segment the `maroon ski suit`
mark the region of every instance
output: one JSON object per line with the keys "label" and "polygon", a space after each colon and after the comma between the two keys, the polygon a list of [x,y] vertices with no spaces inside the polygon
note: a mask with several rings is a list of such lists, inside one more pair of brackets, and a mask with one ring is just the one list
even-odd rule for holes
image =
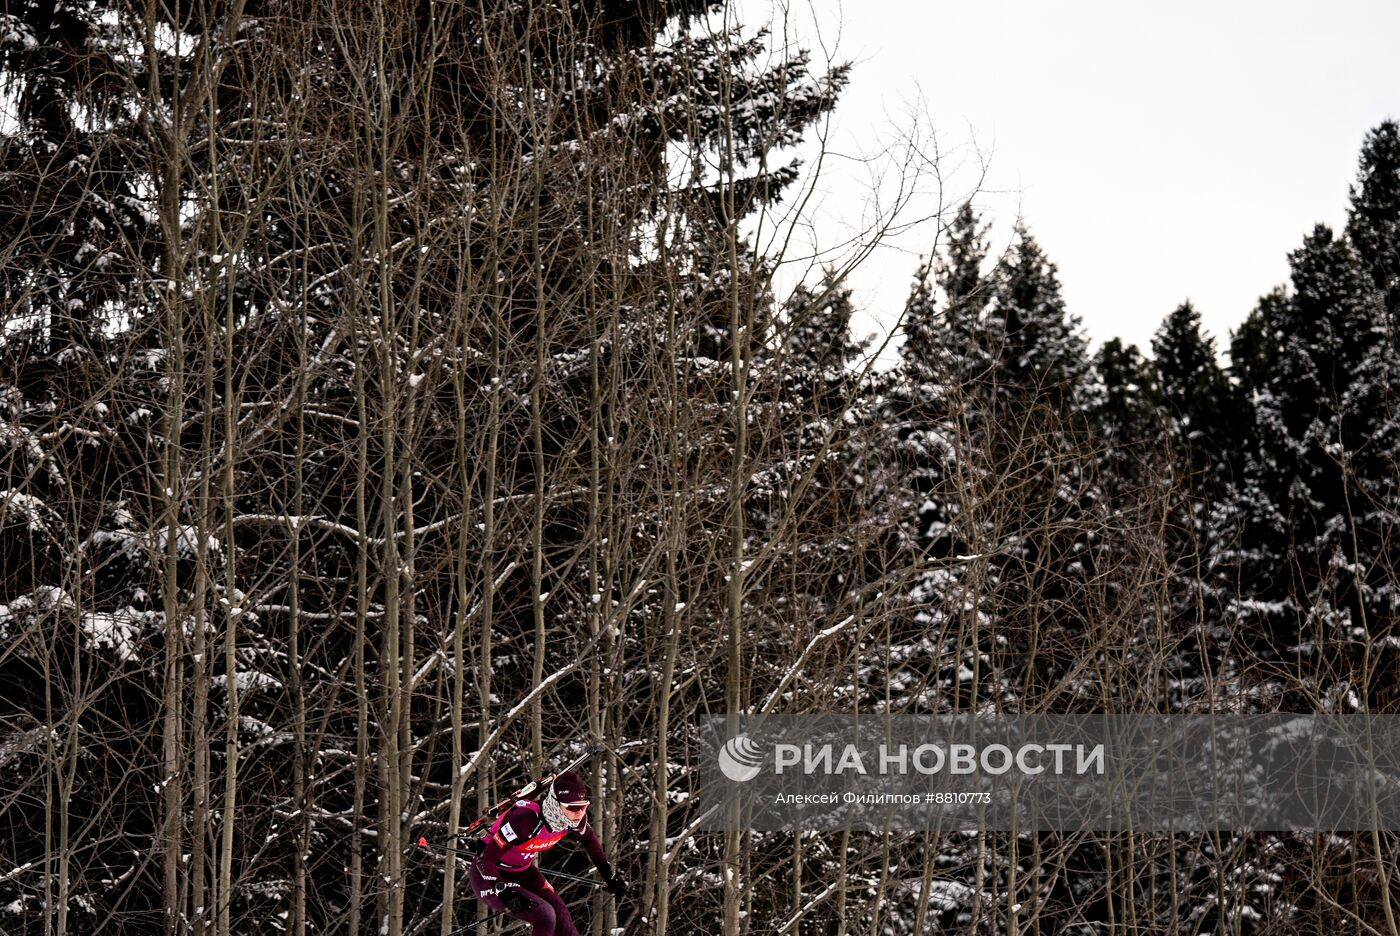
{"label": "maroon ski suit", "polygon": [[[469,878],[478,898],[494,909],[530,923],[532,936],[578,936],[568,908],[534,863],[534,857],[548,850],[571,833],[578,836],[585,851],[606,879],[612,876],[599,839],[588,824],[586,815],[576,829],[551,830],[545,822],[540,804],[531,800],[517,800],[515,804],[494,822],[484,839],[485,849],[470,865]],[[497,888],[513,888],[531,903],[529,908],[516,911],[508,910]]]}

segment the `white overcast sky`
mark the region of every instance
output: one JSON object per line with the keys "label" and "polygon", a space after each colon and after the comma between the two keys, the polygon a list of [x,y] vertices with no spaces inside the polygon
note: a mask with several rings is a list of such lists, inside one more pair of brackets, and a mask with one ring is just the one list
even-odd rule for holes
{"label": "white overcast sky", "polygon": [[[976,202],[994,221],[994,249],[1005,246],[1011,221],[1020,214],[1057,264],[1069,310],[1081,318],[1095,344],[1116,334],[1145,350],[1163,316],[1189,297],[1221,346],[1263,293],[1288,279],[1287,256],[1317,221],[1341,227],[1365,131],[1400,112],[1400,0],[1230,0],[1145,3],[1122,0],[863,0],[812,0],[788,11],[797,42],[854,63],[851,82],[830,122],[826,165],[808,211],[820,243],[830,247],[861,226],[871,203],[871,169],[883,168],[885,198],[899,170],[876,154],[912,126],[911,113],[922,113],[939,143],[941,186],[926,175],[911,214],[928,213],[941,197],[953,207],[980,180]],[[858,332],[873,331],[897,317],[919,258],[934,244],[935,226],[924,225],[905,232],[851,276],[857,302],[872,318],[856,323]],[[781,35],[784,13],[769,0],[740,0],[738,16],[750,28],[768,22]],[[875,155],[875,167],[853,160]]]}

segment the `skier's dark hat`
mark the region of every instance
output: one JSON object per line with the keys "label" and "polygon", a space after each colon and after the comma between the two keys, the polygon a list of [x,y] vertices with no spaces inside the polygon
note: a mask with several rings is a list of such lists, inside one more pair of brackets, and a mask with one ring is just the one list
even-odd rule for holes
{"label": "skier's dark hat", "polygon": [[562,804],[587,803],[589,798],[589,792],[588,787],[582,776],[573,771],[565,771],[557,776],[552,783],[552,790],[557,801]]}

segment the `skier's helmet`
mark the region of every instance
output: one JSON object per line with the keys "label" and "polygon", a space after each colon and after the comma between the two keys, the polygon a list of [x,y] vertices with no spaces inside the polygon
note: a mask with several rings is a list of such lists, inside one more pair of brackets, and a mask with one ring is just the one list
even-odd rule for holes
{"label": "skier's helmet", "polygon": [[573,771],[566,771],[554,778],[547,793],[543,804],[545,817],[552,828],[577,828],[583,823],[589,801],[587,784],[579,774]]}

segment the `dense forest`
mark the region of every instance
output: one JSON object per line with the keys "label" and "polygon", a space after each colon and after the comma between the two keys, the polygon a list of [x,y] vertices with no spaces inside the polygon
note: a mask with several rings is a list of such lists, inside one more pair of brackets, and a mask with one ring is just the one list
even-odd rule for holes
{"label": "dense forest", "polygon": [[[1362,142],[1345,228],[1301,231],[1288,282],[1269,289],[1220,348],[1190,303],[1144,294],[1165,315],[1149,349],[1088,341],[1027,223],[998,251],[974,198],[949,211],[902,309],[876,310],[902,334],[894,368],[852,336],[848,268],[820,270],[790,296],[777,293],[771,220],[800,199],[815,169],[790,155],[833,109],[851,74],[695,0],[374,0],[11,0],[0,15],[0,558],[0,933],[25,934],[449,933],[478,917],[460,856],[426,852],[522,782],[598,744],[607,752],[589,763],[596,829],[634,888],[625,900],[560,884],[589,933],[847,934],[1398,933],[1395,834],[934,832],[703,833],[696,723],[718,713],[1400,712],[1400,125],[1380,121]],[[576,849],[549,866],[583,869]]]}

